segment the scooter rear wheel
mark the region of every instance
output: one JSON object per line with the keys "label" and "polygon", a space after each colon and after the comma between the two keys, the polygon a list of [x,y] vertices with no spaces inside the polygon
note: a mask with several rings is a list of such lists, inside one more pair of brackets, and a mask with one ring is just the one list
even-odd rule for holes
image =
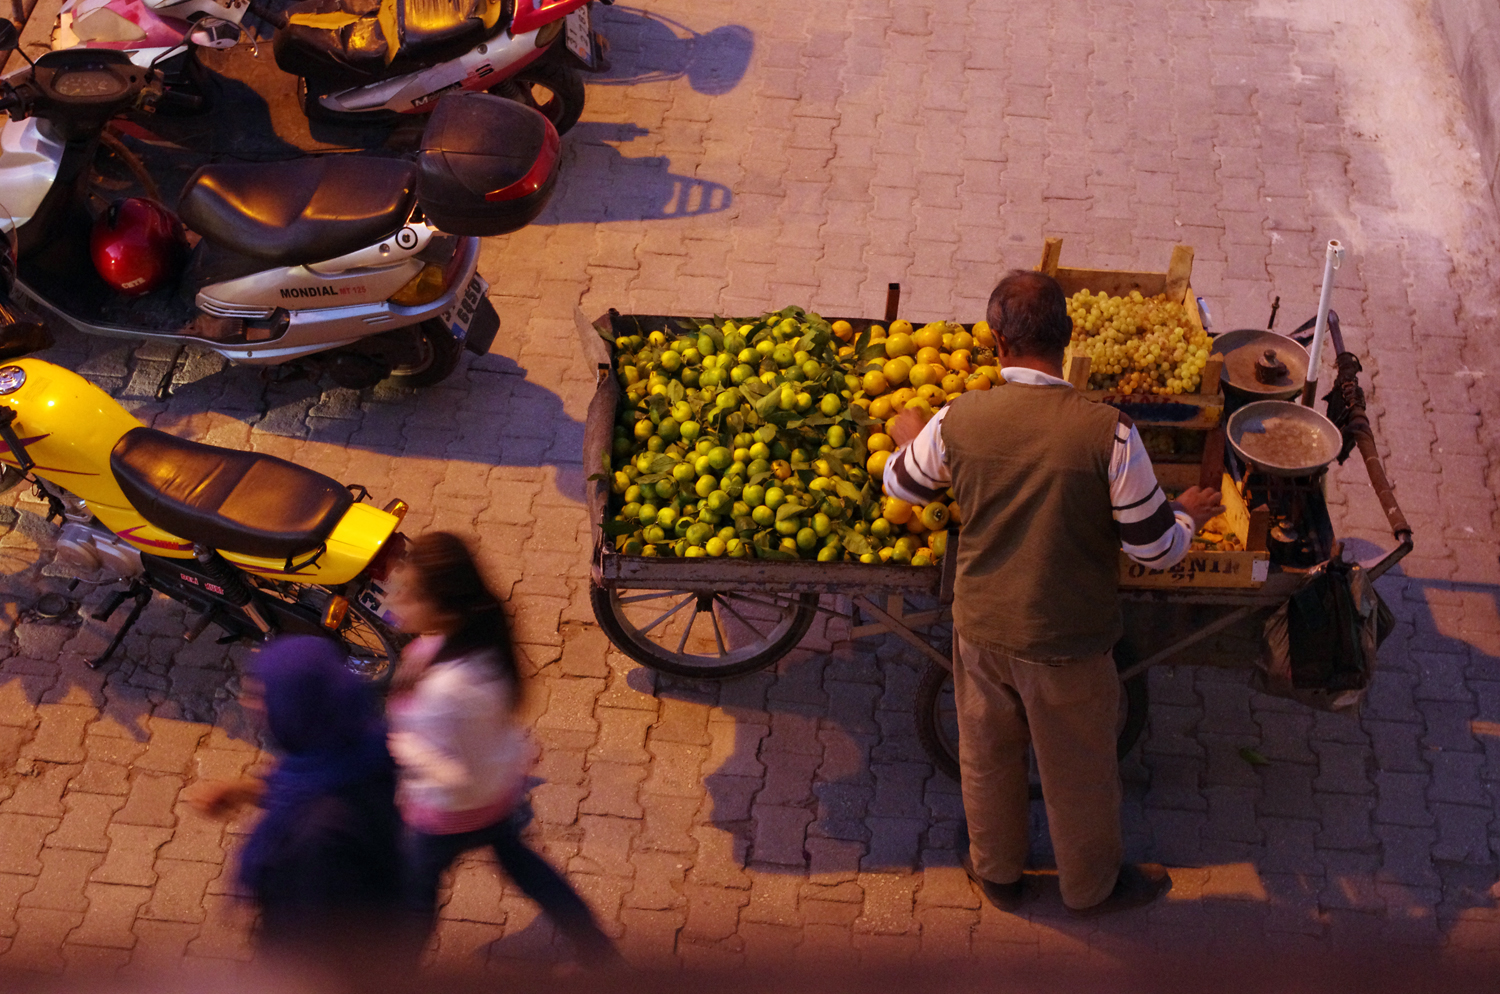
{"label": "scooter rear wheel", "polygon": [[560,135],[566,133],[580,118],[585,104],[585,86],[579,69],[543,58],[524,68],[516,75],[492,87],[488,92],[525,104],[546,116]]}
{"label": "scooter rear wheel", "polygon": [[417,361],[394,368],[391,375],[396,382],[409,387],[420,388],[435,385],[448,377],[456,368],[463,351],[463,344],[455,338],[446,325],[437,320],[430,320],[408,330],[416,336],[420,357]]}

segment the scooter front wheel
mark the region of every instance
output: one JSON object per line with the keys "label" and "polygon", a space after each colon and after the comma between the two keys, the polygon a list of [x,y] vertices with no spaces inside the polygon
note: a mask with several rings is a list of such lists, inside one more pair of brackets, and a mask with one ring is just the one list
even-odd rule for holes
{"label": "scooter front wheel", "polygon": [[546,116],[560,135],[567,132],[581,117],[585,100],[585,86],[580,72],[574,67],[544,58],[527,66],[514,76],[493,87],[487,92],[525,104]]}

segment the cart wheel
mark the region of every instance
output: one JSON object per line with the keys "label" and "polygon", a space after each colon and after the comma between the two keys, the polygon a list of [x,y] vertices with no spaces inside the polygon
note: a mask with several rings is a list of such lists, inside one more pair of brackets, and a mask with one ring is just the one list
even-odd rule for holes
{"label": "cart wheel", "polygon": [[[957,721],[951,670],[930,662],[921,677],[917,690],[915,715],[917,735],[930,760],[938,770],[956,781],[960,780]],[[1145,673],[1122,683],[1117,741],[1117,756],[1122,760],[1135,745],[1144,729],[1148,708],[1148,692]],[[1031,792],[1033,800],[1042,796],[1033,758]],[[1129,653],[1116,650],[1116,666],[1122,670],[1131,665]]]}
{"label": "cart wheel", "polygon": [[598,623],[614,644],[634,660],[663,672],[693,678],[723,678],[745,674],[771,665],[797,645],[809,630],[817,612],[817,594],[765,594],[730,591],[653,590],[619,590],[591,585],[591,600]]}

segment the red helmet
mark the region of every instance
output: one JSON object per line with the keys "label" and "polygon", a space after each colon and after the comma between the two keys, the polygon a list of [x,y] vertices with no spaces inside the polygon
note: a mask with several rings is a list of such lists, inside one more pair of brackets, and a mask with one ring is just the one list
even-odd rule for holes
{"label": "red helmet", "polygon": [[115,290],[130,296],[141,296],[162,286],[175,277],[185,255],[186,241],[181,223],[174,214],[156,202],[141,198],[115,200],[95,221],[90,240],[91,258],[100,277]]}

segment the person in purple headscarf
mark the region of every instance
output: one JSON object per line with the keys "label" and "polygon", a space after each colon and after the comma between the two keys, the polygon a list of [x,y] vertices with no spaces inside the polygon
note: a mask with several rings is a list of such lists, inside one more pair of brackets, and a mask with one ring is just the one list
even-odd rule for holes
{"label": "person in purple headscarf", "polygon": [[346,668],[343,651],[331,640],[313,636],[283,636],[266,645],[252,669],[263,688],[266,721],[280,756],[266,780],[202,785],[190,799],[204,812],[227,816],[244,802],[257,802],[265,812],[241,852],[238,878],[262,912],[258,942],[267,951],[338,959],[367,950],[388,953],[401,945],[396,939],[402,924],[401,891],[400,816],[394,804],[395,767],[386,745],[386,729],[379,702],[372,689]]}

